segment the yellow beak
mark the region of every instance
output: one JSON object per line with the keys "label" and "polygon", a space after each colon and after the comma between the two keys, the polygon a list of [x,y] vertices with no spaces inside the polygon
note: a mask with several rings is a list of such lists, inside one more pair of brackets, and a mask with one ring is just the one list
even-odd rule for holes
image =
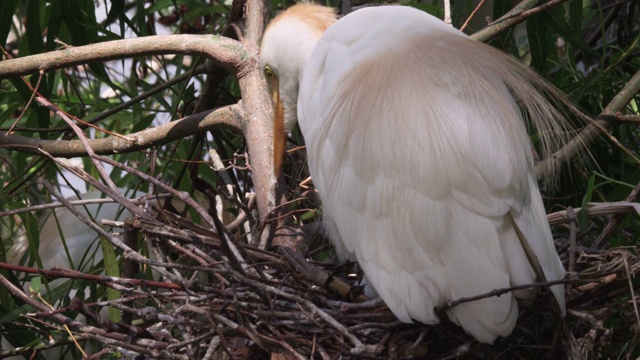
{"label": "yellow beak", "polygon": [[281,173],[286,147],[286,136],[284,126],[284,108],[280,98],[278,82],[277,80],[270,83],[269,85],[273,107],[274,115],[273,153],[274,165],[274,173],[276,177]]}

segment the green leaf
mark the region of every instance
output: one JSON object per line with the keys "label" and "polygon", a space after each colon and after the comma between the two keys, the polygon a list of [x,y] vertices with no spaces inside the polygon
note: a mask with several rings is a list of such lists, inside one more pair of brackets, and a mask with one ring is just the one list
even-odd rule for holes
{"label": "green leaf", "polygon": [[[100,245],[102,250],[103,256],[105,274],[108,276],[112,276],[116,277],[121,276],[119,266],[114,247],[109,240],[108,240],[100,236]],[[117,309],[110,306],[109,309],[109,319],[114,322],[121,322],[122,320],[121,312]],[[108,300],[115,300],[121,298],[121,293],[115,289],[107,288],[106,291]]]}
{"label": "green leaf", "polygon": [[38,252],[40,241],[39,225],[34,215],[28,211],[24,213],[20,213],[19,215],[22,221],[26,236],[28,241],[29,247],[28,251],[30,260],[30,264],[36,263],[39,268],[43,267],[41,259]]}
{"label": "green leaf", "polygon": [[37,294],[41,293],[42,289],[42,284],[40,275],[35,277],[33,277],[30,282],[29,289],[31,293]]}
{"label": "green leaf", "polygon": [[19,4],[19,0],[4,0],[0,2],[0,43],[4,48],[6,45],[6,41],[10,32],[12,23],[13,17],[17,9]]}
{"label": "green leaf", "polygon": [[[596,175],[594,173],[590,178],[588,182],[587,189],[583,198],[581,208],[586,209],[592,198],[593,192],[595,188],[595,179]],[[588,224],[588,218],[585,210],[581,210],[577,215],[580,226],[581,229],[586,229]]]}

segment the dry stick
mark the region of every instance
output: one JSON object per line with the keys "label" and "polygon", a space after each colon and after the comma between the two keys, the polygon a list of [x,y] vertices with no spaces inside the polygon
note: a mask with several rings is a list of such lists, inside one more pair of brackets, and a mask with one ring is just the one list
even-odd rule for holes
{"label": "dry stick", "polygon": [[[63,162],[40,149],[40,155],[44,155],[55,163],[69,171],[71,173],[88,183],[106,195],[111,197],[124,207],[132,214],[141,218],[146,219],[153,222],[153,218],[142,210],[130,202],[117,191],[115,192],[100,182],[80,168],[69,166]],[[68,208],[69,202],[65,198],[65,202],[61,202]]]}
{"label": "dry stick", "polygon": [[16,120],[10,127],[7,132],[7,133],[11,133],[17,125],[24,115],[29,108],[38,91],[41,81],[44,76],[44,72],[40,70],[38,80],[29,100],[21,113]]}
{"label": "dry stick", "polygon": [[[72,213],[89,227],[103,237],[107,239],[115,246],[123,250],[123,256],[127,257],[139,262],[158,267],[164,267],[166,264],[151,260],[144,257],[127,246],[120,240],[116,237],[108,233],[93,222],[80,211],[74,207],[50,184],[48,180],[44,180],[43,184],[55,198],[66,206],[68,210]],[[175,280],[174,277],[167,272],[160,268],[156,268],[156,271],[160,272],[162,275]]]}
{"label": "dry stick", "polygon": [[36,101],[57,115],[67,123],[76,134],[87,153],[90,157],[100,176],[110,189],[115,193],[117,193],[116,198],[118,200],[124,200],[123,196],[119,194],[119,190],[106,171],[100,162],[94,159],[95,154],[87,142],[86,136],[80,128],[76,124],[54,105],[47,100],[41,97],[37,97]]}
{"label": "dry stick", "polygon": [[[200,246],[204,245],[213,247],[218,249],[222,249],[220,242],[215,238],[198,234],[192,231],[161,226],[142,224],[140,227],[140,231],[148,235],[159,237],[163,241],[166,239],[173,239],[185,243],[192,244],[196,246]],[[282,260],[271,252],[255,248],[246,245],[244,249],[245,249],[251,257],[258,260],[277,264],[281,264]]]}
{"label": "dry stick", "polygon": [[[599,203],[590,203],[587,208],[574,208],[575,213],[585,211],[588,217],[617,214],[626,214],[630,212],[635,212],[635,214],[640,216],[640,204],[635,202],[623,202]],[[547,220],[551,226],[566,223],[570,218],[567,210],[547,214]]]}
{"label": "dry stick", "polygon": [[334,318],[318,307],[311,301],[297,295],[291,294],[259,281],[248,278],[237,272],[229,269],[228,273],[231,274],[239,281],[255,288],[260,288],[266,292],[295,302],[304,306],[311,311],[312,315],[316,315],[339,332],[339,333],[350,340],[354,344],[354,348],[350,349],[353,355],[365,352],[373,352],[373,345],[365,345],[343,325]]}
{"label": "dry stick", "polygon": [[[15,209],[4,211],[0,211],[0,218],[6,216],[18,214],[26,212],[31,212],[49,209],[56,208],[64,207],[64,205],[58,202],[49,203],[29,206],[27,207]],[[70,200],[69,201],[70,204],[75,206],[78,205],[101,204],[106,203],[116,203],[118,202],[110,198],[102,198],[100,199]],[[128,198],[127,200],[134,204],[139,205],[148,200],[144,199],[141,201],[137,198]],[[151,196],[150,200],[155,200],[159,198],[166,198],[165,194],[161,194],[158,196]]]}
{"label": "dry stick", "polygon": [[464,24],[460,27],[459,31],[464,31],[464,30],[468,24],[473,18],[480,9],[484,4],[486,0],[481,0],[479,3],[466,20]]}
{"label": "dry stick", "polygon": [[178,198],[195,210],[207,224],[211,230],[215,228],[213,219],[202,206],[201,206],[189,196],[182,192],[176,190],[151,176],[131,167],[118,162],[103,156],[95,155],[96,159],[114,166],[141,178],[144,180],[149,182]]}
{"label": "dry stick", "polygon": [[444,6],[443,4],[444,10],[444,20],[443,18],[444,23],[450,26],[452,25],[451,14],[451,9],[450,0],[444,0]]}
{"label": "dry stick", "polygon": [[624,254],[623,257],[625,268],[626,273],[630,291],[631,295],[631,301],[633,304],[634,311],[636,318],[637,325],[640,327],[640,314],[638,308],[636,297],[634,290],[634,286],[633,284],[629,266],[628,261],[628,254]]}
{"label": "dry stick", "polygon": [[255,333],[254,331],[250,331],[246,327],[236,323],[229,319],[222,316],[218,314],[212,314],[213,319],[246,336],[257,343],[257,344],[263,348],[267,348],[264,344],[264,340],[270,342],[274,342],[288,350],[296,359],[306,359],[291,347],[287,344],[261,334]]}
{"label": "dry stick", "polygon": [[[168,344],[164,342],[148,339],[132,339],[127,334],[109,333],[102,329],[87,325],[81,322],[58,313],[52,313],[49,308],[45,305],[28,296],[20,289],[13,284],[0,273],[0,285],[4,286],[13,295],[33,307],[37,310],[49,314],[55,320],[61,324],[65,324],[74,328],[85,335],[106,344],[119,344],[122,346],[128,347],[139,353],[156,354],[158,349],[162,349],[166,348]],[[133,342],[130,345],[129,341]]]}
{"label": "dry stick", "polygon": [[551,0],[544,4],[532,9],[539,1],[537,0],[525,0],[499,19],[493,22],[486,28],[470,36],[477,41],[486,42],[490,40],[502,32],[524,21],[529,17],[546,10],[551,7],[564,3],[569,0]]}
{"label": "dry stick", "polygon": [[470,297],[464,297],[438,305],[435,310],[438,313],[442,313],[447,310],[460,304],[500,295],[514,291],[533,288],[544,288],[560,284],[565,284],[577,282],[577,278],[570,277],[569,278],[551,281],[539,282],[528,284],[515,286],[507,288],[493,290],[487,293]]}
{"label": "dry stick", "polygon": [[49,269],[43,269],[16,265],[0,262],[0,268],[18,272],[43,275],[49,279],[55,279],[62,278],[86,280],[104,285],[110,287],[114,287],[113,285],[131,286],[129,285],[162,288],[176,290],[182,290],[181,286],[175,284],[162,282],[142,280],[128,278],[114,277],[103,275],[86,274],[75,270],[55,268]]}
{"label": "dry stick", "polygon": [[[231,267],[246,276],[246,272],[248,271],[253,275],[257,275],[256,271],[253,267],[249,266],[242,253],[245,253],[241,243],[239,243],[233,234],[222,222],[218,216],[213,218],[216,230],[220,238],[220,241],[222,248],[230,262]],[[216,196],[219,193],[213,194],[207,190],[206,194],[213,208],[216,208]]]}

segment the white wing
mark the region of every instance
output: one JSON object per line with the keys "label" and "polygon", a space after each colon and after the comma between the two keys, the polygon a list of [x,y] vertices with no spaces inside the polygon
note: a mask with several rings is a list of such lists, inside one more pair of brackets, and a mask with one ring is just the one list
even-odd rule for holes
{"label": "white wing", "polygon": [[[323,200],[323,211],[333,240],[341,256],[357,258],[373,287],[401,321],[438,322],[432,308],[445,301],[482,294],[492,290],[535,281],[539,261],[548,280],[563,278],[564,271],[555,251],[533,173],[529,142],[520,112],[501,75],[506,64],[496,61],[496,53],[484,45],[471,40],[426,14],[403,7],[360,9],[329,28],[318,43],[304,72],[298,105],[299,123],[306,140],[311,174]],[[512,293],[460,305],[448,311],[448,316],[480,341],[489,342],[512,331],[517,317],[517,303]],[[554,292],[564,308],[563,291],[560,287]],[[517,296],[527,298],[534,295],[534,291],[520,291]],[[527,256],[522,244],[534,251]],[[404,19],[400,24],[390,19]]]}
{"label": "white wing", "polygon": [[[64,207],[55,209],[56,217],[50,212],[40,231],[40,242],[39,253],[45,269],[56,267],[71,268],[81,270],[83,265],[87,265],[85,257],[93,252],[93,246],[97,247],[96,261],[102,260],[102,253],[101,248],[97,242],[98,234]],[[102,219],[118,220],[130,215],[127,211],[123,211],[121,205],[117,203],[77,205],[76,209],[86,216],[95,219],[99,224]],[[29,245],[28,239],[23,234],[10,252],[9,263],[18,264],[28,249]],[[104,196],[102,192],[95,190],[81,195],[82,200],[98,199]],[[60,232],[64,235],[67,250],[64,248]],[[145,194],[141,192],[137,192],[133,195],[138,197]],[[77,200],[78,198],[74,196],[67,200]],[[68,251],[70,257],[66,256]],[[81,264],[84,259],[85,263]]]}

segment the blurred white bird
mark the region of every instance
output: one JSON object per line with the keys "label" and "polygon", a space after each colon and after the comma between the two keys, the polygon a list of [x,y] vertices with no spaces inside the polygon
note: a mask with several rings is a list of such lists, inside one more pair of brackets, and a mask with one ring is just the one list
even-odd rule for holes
{"label": "blurred white bird", "polygon": [[[66,208],[61,206],[54,211],[51,211],[40,219],[40,241],[38,251],[44,269],[50,269],[55,267],[79,270],[87,270],[103,260],[102,249],[97,240],[99,235]],[[119,204],[111,202],[112,203],[95,203],[75,206],[82,214],[94,220],[100,225],[102,219],[106,219],[118,221],[132,215]],[[29,240],[25,234],[19,236],[16,242],[8,251],[8,262],[17,265],[30,256],[29,251]],[[80,199],[85,200],[98,199],[104,196],[102,192],[98,190],[80,194]],[[61,349],[54,348],[44,351],[43,355],[49,359],[60,359]],[[48,288],[53,290],[68,280],[59,279],[49,282]],[[4,349],[13,348],[3,337],[0,347]],[[71,289],[68,297],[76,297],[76,289]],[[144,196],[144,192],[136,192],[132,197]],[[30,282],[25,282],[24,287],[27,292],[30,286]],[[70,201],[79,200],[77,196],[66,198]],[[24,358],[21,356],[9,357],[10,360]],[[106,306],[101,313],[107,318]],[[87,287],[84,296],[89,296]],[[120,189],[121,193],[126,193],[126,189]],[[79,317],[79,321],[85,321],[83,317]]]}
{"label": "blurred white bird", "polygon": [[[38,252],[42,261],[43,268],[48,269],[57,267],[81,270],[83,265],[88,265],[85,257],[92,254],[91,248],[98,247],[93,261],[98,262],[102,260],[102,251],[97,242],[98,234],[63,206],[55,210],[55,218],[52,212],[44,217],[40,231],[40,240]],[[89,218],[94,219],[99,225],[102,218],[117,221],[131,215],[128,211],[124,210],[120,204],[111,202],[112,203],[97,203],[74,206]],[[14,264],[18,264],[27,252],[29,248],[29,242],[26,236],[20,236],[17,242],[9,251],[8,262]],[[79,195],[82,200],[98,199],[104,196],[102,192],[96,190]],[[137,192],[132,196],[137,197],[144,196],[143,192]],[[68,197],[67,201],[78,200],[78,196]],[[121,188],[122,193],[126,191]]]}
{"label": "blurred white bird", "polygon": [[[537,90],[542,81],[524,66],[489,46],[475,41],[422,11],[402,6],[385,6],[358,10],[337,21],[333,9],[311,4],[299,4],[278,15],[269,25],[262,40],[261,60],[271,93],[276,116],[275,128],[290,131],[298,120],[307,146],[310,173],[322,199],[324,223],[340,257],[358,261],[370,283],[400,321],[433,324],[439,322],[433,309],[444,302],[538,281],[562,279],[566,275],[555,249],[534,172],[531,149],[521,108],[540,131],[544,148],[554,144],[554,132],[565,129],[562,118]],[[516,325],[519,298],[530,302],[538,293],[534,288],[464,303],[447,310],[448,317],[481,342],[491,343],[499,336],[508,336]],[[555,284],[551,289],[564,316],[565,310],[564,286]],[[276,130],[274,148],[279,152],[283,147],[285,132]]]}

